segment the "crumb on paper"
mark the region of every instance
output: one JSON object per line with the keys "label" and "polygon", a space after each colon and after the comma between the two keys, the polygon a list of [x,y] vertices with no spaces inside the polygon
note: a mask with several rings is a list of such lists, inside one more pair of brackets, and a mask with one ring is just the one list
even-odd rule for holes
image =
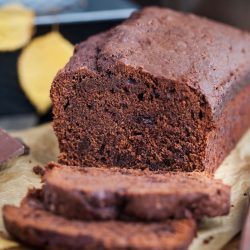
{"label": "crumb on paper", "polygon": [[209,244],[214,238],[213,236],[209,236],[209,237],[203,240],[204,245],[205,244]]}
{"label": "crumb on paper", "polygon": [[43,176],[45,172],[44,168],[40,167],[42,166],[37,165],[33,167],[33,171],[36,175]]}

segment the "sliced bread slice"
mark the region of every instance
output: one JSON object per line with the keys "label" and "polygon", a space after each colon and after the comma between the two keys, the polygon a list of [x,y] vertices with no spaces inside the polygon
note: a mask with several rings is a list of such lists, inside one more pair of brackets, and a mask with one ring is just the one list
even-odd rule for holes
{"label": "sliced bread slice", "polygon": [[43,188],[44,196],[44,201],[46,208],[52,212],[71,218],[87,220],[98,219],[98,220],[117,219],[152,220],[164,220],[170,218],[188,218],[192,217],[198,219],[205,216],[212,217],[228,214],[230,207],[230,188],[220,181],[201,173],[166,172],[162,171],[155,172],[147,170],[124,169],[118,168],[81,168],[65,166],[54,163],[50,163],[48,166],[51,170],[47,172],[44,178],[45,183]]}

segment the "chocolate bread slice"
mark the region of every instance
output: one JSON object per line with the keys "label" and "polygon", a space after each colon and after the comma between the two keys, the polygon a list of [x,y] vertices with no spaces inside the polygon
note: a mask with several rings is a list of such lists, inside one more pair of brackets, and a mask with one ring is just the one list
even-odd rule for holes
{"label": "chocolate bread slice", "polygon": [[160,171],[156,172],[145,170],[144,171],[132,169],[108,168],[79,168],[59,165],[51,163],[47,166],[52,169],[45,174],[43,190],[45,207],[52,212],[58,214],[71,218],[87,220],[91,220],[96,219],[100,220],[117,219],[141,220],[145,221],[156,220],[164,220],[170,218],[188,218],[192,217],[199,219],[205,216],[213,217],[228,214],[230,207],[230,188],[218,180],[216,180],[199,173],[173,173]]}
{"label": "chocolate bread slice", "polygon": [[250,34],[234,28],[190,14],[179,13],[171,10],[151,7],[134,13],[127,21],[105,33],[99,34],[76,46],[74,54],[69,63],[57,74],[51,89],[51,98],[53,103],[54,127],[59,142],[61,162],[68,165],[95,166],[99,164],[110,166],[191,171],[196,170],[213,172],[218,166],[250,125]]}
{"label": "chocolate bread slice", "polygon": [[53,250],[101,250],[99,249],[108,250],[118,249],[145,250],[155,249],[170,250],[182,250],[187,249],[195,235],[196,231],[196,225],[194,221],[190,219],[168,221],[157,223],[148,223],[112,221],[104,222],[84,222],[73,220],[69,220],[46,211],[43,207],[39,200],[32,198],[28,198],[23,203],[20,208],[8,205],[3,208],[3,217],[6,228],[12,237],[26,244],[40,249]]}

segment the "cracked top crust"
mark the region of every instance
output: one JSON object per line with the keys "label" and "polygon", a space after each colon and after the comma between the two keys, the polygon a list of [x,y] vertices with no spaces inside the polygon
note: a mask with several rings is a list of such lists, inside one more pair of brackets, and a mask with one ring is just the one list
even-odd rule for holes
{"label": "cracked top crust", "polygon": [[109,71],[113,71],[121,64],[124,68],[128,67],[148,73],[155,78],[161,78],[178,82],[182,82],[204,94],[215,116],[219,115],[227,101],[231,100],[236,93],[246,85],[250,83],[250,35],[246,32],[241,31],[226,25],[222,24],[189,14],[185,14],[166,9],[154,7],[150,7],[135,13],[126,21],[120,25],[104,33],[92,37],[76,46],[75,53],[68,64],[62,72],[77,71],[83,68],[87,69],[95,73],[101,73]]}

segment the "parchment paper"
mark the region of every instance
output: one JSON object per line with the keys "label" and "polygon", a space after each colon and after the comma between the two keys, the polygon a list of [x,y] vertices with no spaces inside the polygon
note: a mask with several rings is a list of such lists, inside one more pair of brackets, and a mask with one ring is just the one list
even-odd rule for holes
{"label": "parchment paper", "polygon": [[[211,219],[204,220],[198,233],[197,237],[193,242],[189,249],[192,250],[219,250],[235,236],[241,229],[246,210],[248,197],[247,194],[250,183],[250,129],[244,136],[235,148],[225,160],[215,174],[216,178],[222,179],[226,183],[232,186],[232,192],[231,203],[232,205],[230,214],[227,216]],[[18,205],[23,196],[26,194],[28,187],[38,187],[41,185],[39,176],[35,175],[31,169],[36,165],[44,166],[49,161],[57,159],[58,151],[58,147],[56,139],[50,124],[24,131],[13,133],[13,135],[22,139],[31,149],[30,155],[20,157],[0,170],[0,208],[5,204],[13,204]],[[3,237],[5,237],[6,233],[3,226],[1,210],[0,211],[0,250],[7,249],[15,247],[15,249],[21,249],[15,242],[8,240],[3,241]]]}

